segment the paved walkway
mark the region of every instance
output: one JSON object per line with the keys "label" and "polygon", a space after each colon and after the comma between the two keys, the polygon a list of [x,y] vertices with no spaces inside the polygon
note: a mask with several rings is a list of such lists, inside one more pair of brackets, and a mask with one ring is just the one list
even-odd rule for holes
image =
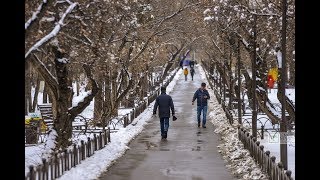
{"label": "paved walkway", "polygon": [[119,158],[115,164],[110,167],[107,171],[101,174],[99,180],[230,180],[234,179],[229,171],[225,168],[225,163],[218,151],[219,137],[213,132],[214,128],[212,124],[208,120],[206,129],[197,127],[196,114],[196,105],[192,106],[191,103],[193,94],[198,87],[200,87],[201,81],[199,74],[196,67],[196,73],[193,82],[188,75],[188,81],[184,81],[184,75],[182,75],[171,93],[175,107],[178,120],[173,122],[171,117],[167,140],[161,140],[159,119],[156,117],[146,125],[144,131],[131,142],[129,146],[130,148],[123,157]]}

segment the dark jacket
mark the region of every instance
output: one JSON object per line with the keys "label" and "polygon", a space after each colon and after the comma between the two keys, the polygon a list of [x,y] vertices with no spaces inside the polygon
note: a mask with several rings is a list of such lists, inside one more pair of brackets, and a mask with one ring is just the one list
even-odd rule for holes
{"label": "dark jacket", "polygon": [[190,68],[194,67],[195,62],[193,60],[192,61],[191,60],[189,64]]}
{"label": "dark jacket", "polygon": [[[197,106],[207,106],[207,99],[210,99],[210,96],[207,90],[205,89],[203,90],[202,91],[200,87],[194,94],[192,101],[192,102],[196,101],[194,100],[197,99]],[[208,98],[204,98],[205,94],[207,97]]]}
{"label": "dark jacket", "polygon": [[191,68],[190,72],[192,76],[196,73],[195,72],[194,68]]}
{"label": "dark jacket", "polygon": [[161,118],[165,117],[170,118],[170,107],[173,116],[175,114],[173,101],[171,97],[164,92],[162,92],[156,99],[156,101],[154,105],[153,114],[156,114],[156,111],[159,105],[159,114],[158,114],[160,118]]}

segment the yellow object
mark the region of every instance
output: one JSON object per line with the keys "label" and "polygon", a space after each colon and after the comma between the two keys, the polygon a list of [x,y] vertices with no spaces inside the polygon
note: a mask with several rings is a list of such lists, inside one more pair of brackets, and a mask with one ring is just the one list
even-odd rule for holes
{"label": "yellow object", "polygon": [[188,75],[188,69],[186,67],[184,70],[184,75]]}
{"label": "yellow object", "polygon": [[25,125],[29,125],[30,124],[30,120],[35,120],[40,121],[41,129],[42,132],[45,132],[47,128],[47,127],[43,120],[41,119],[43,118],[37,117],[33,118],[29,117],[31,118],[26,118],[25,121]]}
{"label": "yellow object", "polygon": [[277,81],[278,73],[278,68],[271,68],[268,73],[268,75],[271,75],[274,81]]}

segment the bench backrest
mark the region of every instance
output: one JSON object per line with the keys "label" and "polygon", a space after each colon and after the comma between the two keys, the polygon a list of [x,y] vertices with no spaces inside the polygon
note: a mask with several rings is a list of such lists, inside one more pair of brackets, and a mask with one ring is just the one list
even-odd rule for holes
{"label": "bench backrest", "polygon": [[48,126],[53,125],[53,118],[52,105],[50,104],[38,104],[38,107],[40,111],[42,118],[46,124]]}

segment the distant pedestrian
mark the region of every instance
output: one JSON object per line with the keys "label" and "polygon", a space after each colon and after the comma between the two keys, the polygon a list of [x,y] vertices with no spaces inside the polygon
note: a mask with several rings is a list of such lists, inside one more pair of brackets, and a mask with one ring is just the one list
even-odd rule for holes
{"label": "distant pedestrian", "polygon": [[189,64],[191,69],[192,68],[193,68],[195,63],[194,60],[191,60]]}
{"label": "distant pedestrian", "polygon": [[206,89],[206,84],[204,83],[202,83],[200,88],[195,92],[192,101],[192,105],[194,105],[194,102],[196,98],[197,100],[197,115],[198,127],[200,127],[200,122],[201,110],[203,114],[202,125],[203,128],[206,128],[206,123],[207,105],[208,105],[207,100],[210,99],[210,96],[207,90]]}
{"label": "distant pedestrian", "polygon": [[[161,135],[162,139],[166,139],[169,127],[170,109],[173,117],[175,113],[173,101],[171,96],[166,94],[166,89],[165,87],[161,87],[161,93],[156,99],[153,110],[153,115],[155,115],[158,107],[159,105],[159,109],[158,114],[160,118],[160,123]],[[175,116],[174,119],[175,121]]]}
{"label": "distant pedestrian", "polygon": [[186,68],[184,69],[185,81],[187,81],[188,72],[188,68]]}
{"label": "distant pedestrian", "polygon": [[193,82],[193,77],[195,73],[195,71],[193,67],[190,69],[191,78],[192,76],[192,80]]}
{"label": "distant pedestrian", "polygon": [[183,60],[180,60],[180,64],[179,64],[182,70],[183,68]]}

